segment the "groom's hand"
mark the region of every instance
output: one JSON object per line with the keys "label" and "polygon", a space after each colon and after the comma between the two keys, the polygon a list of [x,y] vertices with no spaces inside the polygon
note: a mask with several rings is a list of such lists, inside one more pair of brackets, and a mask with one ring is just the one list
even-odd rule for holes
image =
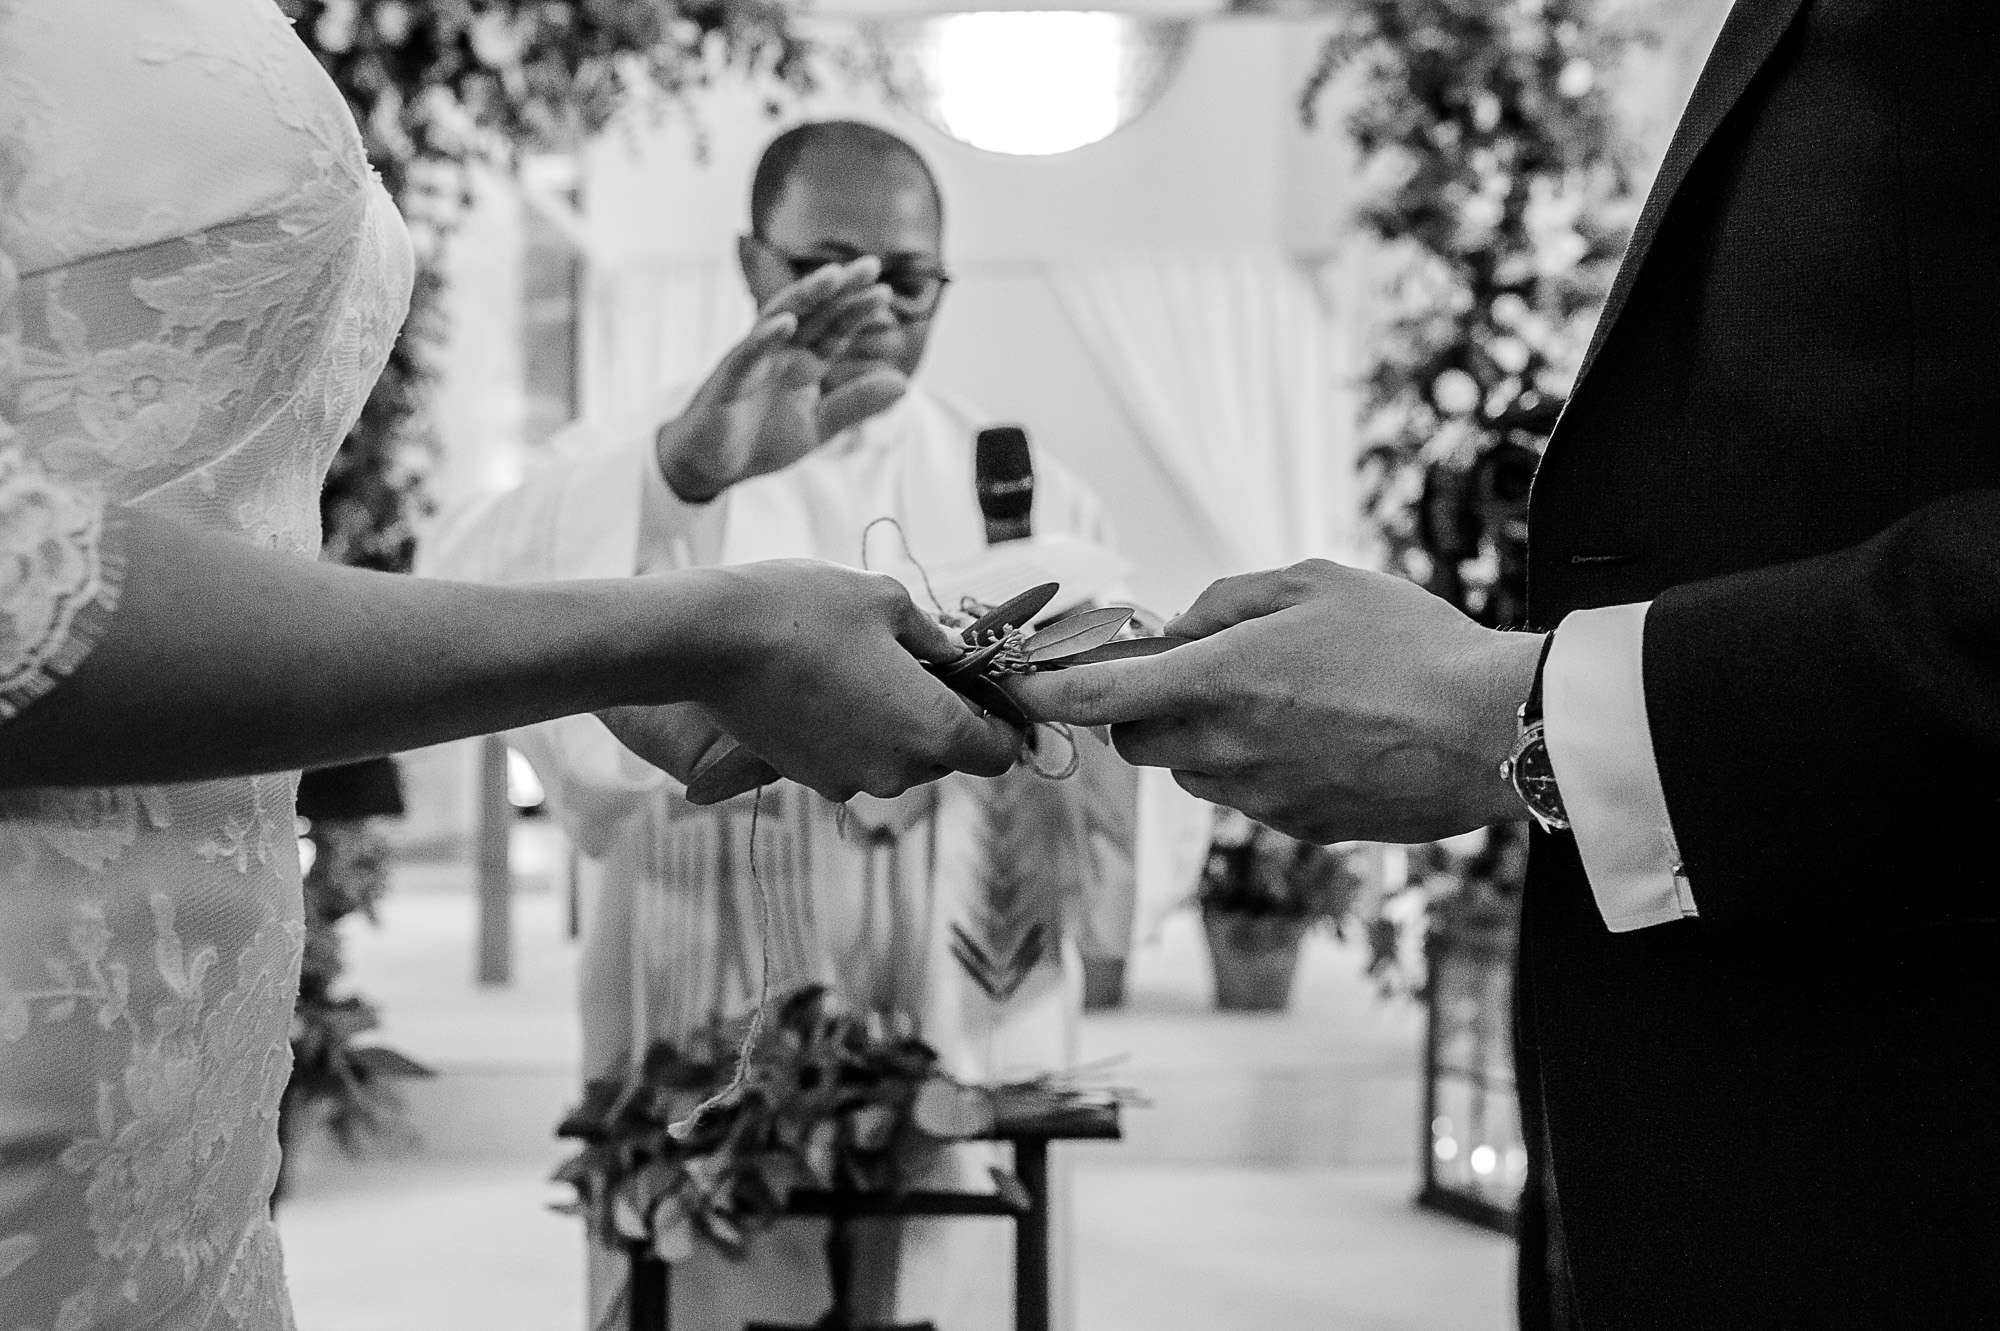
{"label": "groom's hand", "polygon": [[1199,797],[1233,807],[1291,835],[1323,843],[1341,840],[1427,841],[1524,815],[1497,768],[1513,746],[1516,708],[1531,686],[1540,636],[1484,630],[1440,599],[1404,580],[1317,560],[1216,582],[1165,632],[1197,641],[1155,656],[1016,678],[1007,687],[1036,718],[1112,726],[1117,749],[1133,763],[1172,768],[1180,785]]}
{"label": "groom's hand", "polygon": [[763,309],[753,330],[725,355],[680,415],[659,428],[655,442],[657,463],[671,488],[685,501],[704,502],[743,480],[787,467],[839,432],[893,405],[907,389],[908,380],[895,369],[879,365],[845,367],[840,358],[858,336],[892,321],[889,289],[879,283],[879,260],[868,255],[845,264],[831,264],[780,290]]}
{"label": "groom's hand", "polygon": [[[887,798],[956,770],[989,777],[1007,771],[1018,755],[1022,738],[1013,728],[974,709],[922,668],[921,661],[952,661],[965,651],[963,644],[915,606],[895,579],[816,560],[785,560],[701,570],[701,576],[720,583],[713,633],[721,647],[696,699],[706,715],[777,772],[839,802],[861,793]],[[679,741],[689,752],[700,736]],[[704,749],[696,764],[714,757]]]}

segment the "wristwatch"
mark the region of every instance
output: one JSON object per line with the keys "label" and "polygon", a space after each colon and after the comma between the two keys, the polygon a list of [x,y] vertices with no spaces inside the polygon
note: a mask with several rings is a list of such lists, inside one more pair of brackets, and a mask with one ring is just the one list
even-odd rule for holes
{"label": "wristwatch", "polygon": [[1553,631],[1546,636],[1528,695],[1517,710],[1517,738],[1510,756],[1499,765],[1500,777],[1509,783],[1529,813],[1545,831],[1567,830],[1570,824],[1549,756],[1543,714],[1543,680],[1547,659],[1555,637]]}

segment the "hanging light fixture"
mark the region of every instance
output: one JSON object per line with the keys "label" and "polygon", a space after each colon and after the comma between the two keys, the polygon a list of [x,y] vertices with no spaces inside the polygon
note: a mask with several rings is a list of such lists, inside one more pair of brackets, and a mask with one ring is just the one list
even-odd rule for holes
{"label": "hanging light fixture", "polygon": [[1100,141],[1132,121],[1160,97],[1183,61],[1192,24],[1188,19],[1093,11],[1006,10],[969,12],[879,20],[869,27],[878,60],[897,99],[941,131],[976,148],[1009,155],[1053,155]]}

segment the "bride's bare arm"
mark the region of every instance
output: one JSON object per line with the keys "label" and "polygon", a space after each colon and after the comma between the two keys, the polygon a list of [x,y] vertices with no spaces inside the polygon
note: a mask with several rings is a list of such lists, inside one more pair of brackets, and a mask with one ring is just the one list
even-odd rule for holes
{"label": "bride's bare arm", "polygon": [[1018,740],[1003,726],[971,711],[918,666],[916,658],[948,659],[960,649],[890,579],[807,560],[702,570],[662,577],[495,587],[358,571],[266,552],[146,514],[131,515],[122,534],[127,572],[119,605],[91,654],[49,693],[0,727],[0,786],[155,783],[274,771],[351,760],[596,709],[693,702],[783,773],[838,799],[859,791],[889,793],[956,769],[993,774],[1011,762]]}

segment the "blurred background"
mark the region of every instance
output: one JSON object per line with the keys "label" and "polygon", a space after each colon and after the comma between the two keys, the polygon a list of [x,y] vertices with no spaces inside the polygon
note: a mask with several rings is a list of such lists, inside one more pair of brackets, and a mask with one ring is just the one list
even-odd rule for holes
{"label": "blurred background", "polygon": [[[328,483],[327,558],[405,570],[435,511],[519,482],[563,450],[565,425],[642,409],[669,385],[698,378],[751,324],[735,254],[757,153],[788,124],[838,116],[884,125],[919,148],[943,187],[950,289],[930,343],[924,381],[1027,430],[1101,496],[1140,604],[1171,613],[1216,577],[1318,554],[1402,572],[1495,626],[1519,622],[1526,488],[1636,211],[1728,0],[1334,0],[1218,7],[1168,0],[1117,10],[959,10],[918,0],[283,0],[350,100],[419,246],[419,295],[396,357]],[[1498,828],[1438,847],[1338,847],[1306,875],[1302,850],[1217,819],[1190,853],[1140,856],[1131,904],[1093,960],[1081,1052],[1149,1102],[1125,1111],[1123,1141],[1064,1146],[1075,1204],[1074,1323],[1085,1331],[1222,1327],[1495,1328],[1511,1325],[1510,1203],[1522,1170],[1505,1036],[1519,830]],[[571,1149],[552,1133],[580,1092],[576,942],[601,873],[550,818],[535,770],[495,739],[307,777],[300,803],[313,934],[296,1032],[281,1223],[303,1331],[584,1326],[582,1230],[548,1176]]]}

